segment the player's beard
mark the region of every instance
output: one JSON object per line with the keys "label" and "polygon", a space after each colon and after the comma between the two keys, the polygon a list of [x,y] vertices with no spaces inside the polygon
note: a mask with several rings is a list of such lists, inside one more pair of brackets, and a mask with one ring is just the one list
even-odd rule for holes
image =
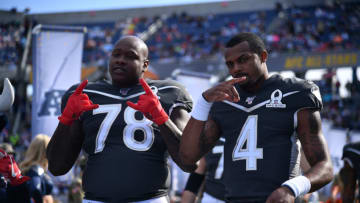
{"label": "player's beard", "polygon": [[254,80],[250,78],[249,77],[248,75],[247,81],[243,83],[240,83],[238,84],[240,88],[248,92],[252,92],[260,87],[264,80],[263,79],[261,76],[257,78]]}

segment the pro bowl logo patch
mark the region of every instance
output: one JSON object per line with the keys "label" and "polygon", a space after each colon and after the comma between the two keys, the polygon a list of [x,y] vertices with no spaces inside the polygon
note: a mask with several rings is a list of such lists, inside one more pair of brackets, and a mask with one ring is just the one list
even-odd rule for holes
{"label": "pro bowl logo patch", "polygon": [[282,92],[278,89],[274,91],[273,91],[271,95],[270,102],[267,104],[266,105],[267,108],[286,108],[286,104],[283,104],[281,101],[283,97],[283,96]]}

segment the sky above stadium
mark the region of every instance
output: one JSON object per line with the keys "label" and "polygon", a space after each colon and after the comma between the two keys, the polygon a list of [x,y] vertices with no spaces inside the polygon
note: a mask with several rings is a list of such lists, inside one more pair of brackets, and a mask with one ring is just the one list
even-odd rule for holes
{"label": "sky above stadium", "polygon": [[225,0],[63,0],[59,1],[43,0],[0,0],[0,10],[9,10],[12,8],[16,8],[20,12],[24,11],[25,8],[30,8],[30,14],[39,13],[68,12],[77,11],[102,10],[113,9],[135,8],[148,7],[164,6],[173,5],[177,5],[197,3],[216,2],[221,2]]}

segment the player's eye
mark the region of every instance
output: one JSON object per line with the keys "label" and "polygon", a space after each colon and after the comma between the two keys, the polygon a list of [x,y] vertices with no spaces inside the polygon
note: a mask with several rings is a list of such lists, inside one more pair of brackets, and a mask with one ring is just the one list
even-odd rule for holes
{"label": "player's eye", "polygon": [[136,55],[133,53],[127,53],[125,56],[130,59],[137,59],[137,55]]}
{"label": "player's eye", "polygon": [[234,64],[232,61],[227,61],[226,64],[228,68],[233,68]]}
{"label": "player's eye", "polygon": [[121,56],[120,55],[120,53],[118,52],[112,52],[112,54],[111,55],[115,57]]}
{"label": "player's eye", "polygon": [[237,60],[238,61],[236,62],[241,64],[247,62],[250,58],[250,56],[246,55],[242,55],[244,56],[240,56]]}

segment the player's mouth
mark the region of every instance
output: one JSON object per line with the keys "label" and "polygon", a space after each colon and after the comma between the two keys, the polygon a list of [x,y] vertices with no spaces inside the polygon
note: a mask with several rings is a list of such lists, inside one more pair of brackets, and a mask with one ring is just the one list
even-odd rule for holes
{"label": "player's mouth", "polygon": [[238,73],[236,74],[232,77],[237,78],[243,78],[243,81],[238,84],[243,84],[247,82],[249,80],[249,76],[245,73]]}
{"label": "player's mouth", "polygon": [[112,68],[112,72],[116,74],[121,74],[127,72],[127,69],[124,67],[119,66],[115,66]]}

